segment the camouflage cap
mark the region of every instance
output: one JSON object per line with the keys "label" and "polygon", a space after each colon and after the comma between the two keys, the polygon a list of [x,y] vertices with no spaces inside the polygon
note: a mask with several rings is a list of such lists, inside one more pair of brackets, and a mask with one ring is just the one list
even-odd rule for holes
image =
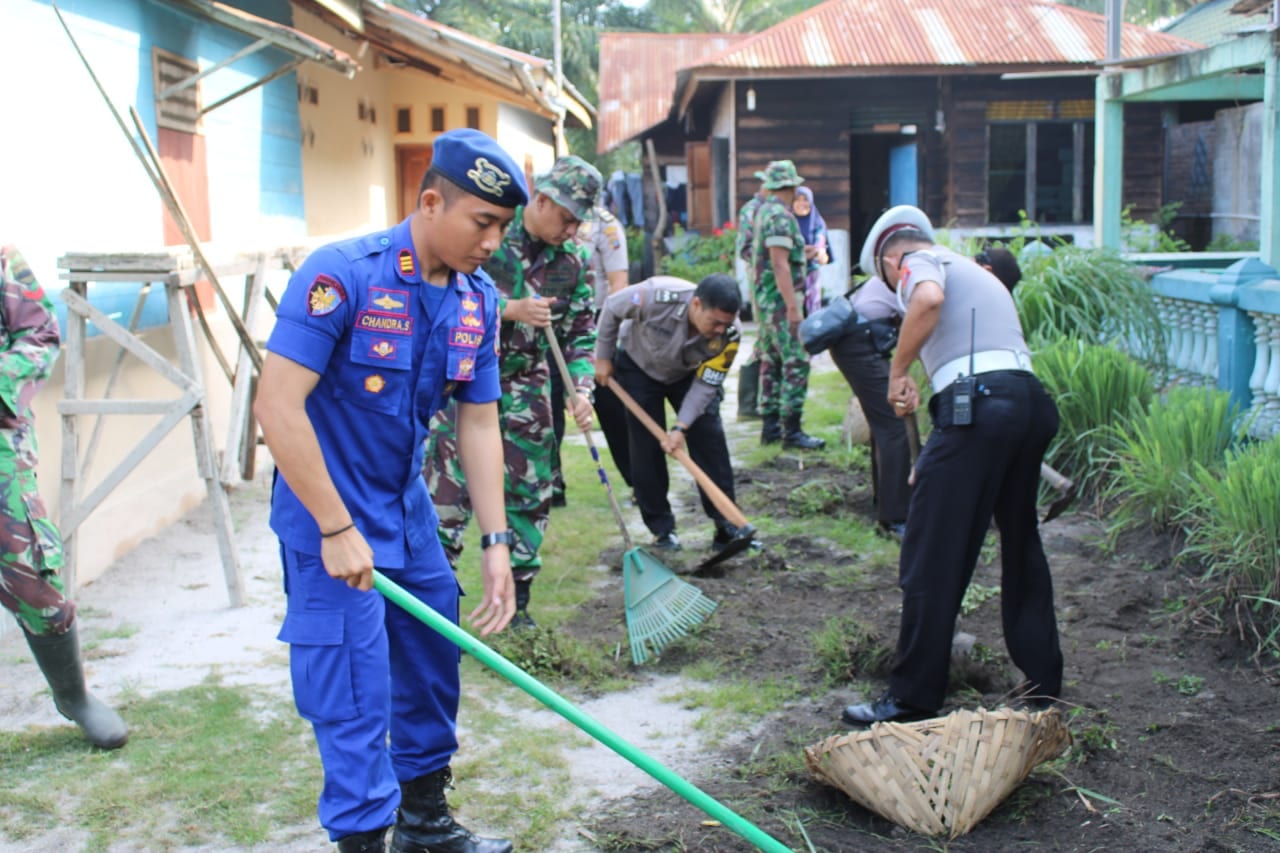
{"label": "camouflage cap", "polygon": [[798,175],[795,165],[790,159],[770,162],[766,168],[762,179],[764,189],[773,190],[798,186],[804,182],[804,178]]}
{"label": "camouflage cap", "polygon": [[534,189],[568,210],[579,221],[594,219],[593,207],[597,204],[603,184],[601,173],[593,166],[578,156],[568,155],[557,159],[550,171],[535,180]]}

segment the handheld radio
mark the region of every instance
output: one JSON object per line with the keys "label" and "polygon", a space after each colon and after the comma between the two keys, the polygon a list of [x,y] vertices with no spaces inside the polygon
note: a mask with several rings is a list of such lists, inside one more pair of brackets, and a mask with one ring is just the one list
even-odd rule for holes
{"label": "handheld radio", "polygon": [[952,402],[953,410],[952,424],[958,426],[972,425],[972,408],[975,389],[974,364],[974,354],[976,331],[976,307],[971,312],[971,340],[969,366],[968,374],[957,378],[952,386],[953,392]]}

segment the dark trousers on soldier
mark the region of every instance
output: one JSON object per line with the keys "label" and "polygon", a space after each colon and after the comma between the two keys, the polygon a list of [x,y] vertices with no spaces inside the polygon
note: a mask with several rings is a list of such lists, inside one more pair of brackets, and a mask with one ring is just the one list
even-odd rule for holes
{"label": "dark trousers on soldier", "polygon": [[[615,466],[629,488],[632,484],[630,472],[626,410],[622,403],[611,390],[597,387],[594,391],[594,406],[598,422]],[[566,416],[564,386],[558,370],[552,370],[551,375],[551,395],[555,438],[553,492],[564,495],[565,489],[561,459],[561,449],[566,429]]]}
{"label": "dark trousers on soldier", "polygon": [[1037,379],[1026,372],[1000,371],[978,374],[971,426],[950,426],[950,388],[935,395],[929,403],[935,426],[918,462],[899,565],[903,604],[896,662],[889,681],[889,692],[907,706],[928,711],[940,709],[945,699],[955,621],[993,515],[999,527],[1002,559],[1001,600],[1004,637],[1012,660],[1030,682],[1032,694],[1055,697],[1060,693],[1063,663],[1055,617],[1050,573],[1039,535],[1036,503],[1042,457],[1058,427],[1057,409]]}
{"label": "dark trousers on soldier", "polygon": [[866,334],[849,333],[829,348],[832,358],[858,399],[872,433],[875,471],[875,487],[878,521],[887,525],[900,523],[906,520],[910,496],[908,481],[911,463],[906,428],[887,400],[889,380],[889,360],[877,352]]}
{"label": "dark trousers on soldier", "polygon": [[[657,440],[635,417],[628,413],[627,420],[632,481],[643,520],[650,531],[658,537],[675,531],[676,523],[667,495],[669,484],[666,456]],[[717,399],[707,411],[699,416],[685,433],[687,449],[691,458],[732,501],[734,497],[732,468]],[[693,373],[672,384],[661,383],[649,376],[624,353],[619,353],[614,362],[614,378],[659,425],[666,425],[665,403],[669,402],[677,412],[694,378]],[[702,506],[707,515],[719,525],[730,524],[699,488]]]}

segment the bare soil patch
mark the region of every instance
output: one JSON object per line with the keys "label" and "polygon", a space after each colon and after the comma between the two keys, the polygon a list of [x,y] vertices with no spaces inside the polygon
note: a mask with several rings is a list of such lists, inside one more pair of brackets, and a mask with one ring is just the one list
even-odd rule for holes
{"label": "bare soil patch", "polygon": [[[1251,661],[1249,650],[1223,626],[1196,617],[1196,567],[1174,567],[1169,538],[1149,533],[1125,535],[1114,549],[1103,548],[1103,527],[1097,519],[1076,511],[1046,525],[1042,531],[1053,570],[1066,667],[1065,708],[1076,744],[1057,774],[1041,769],[971,833],[945,846],[947,850],[1007,850],[1029,847],[1056,850],[1252,851],[1280,849],[1280,695],[1274,678]],[[871,524],[871,492],[864,473],[836,470],[819,456],[806,458],[802,471],[796,456],[784,455],[762,467],[739,472],[745,512],[785,519],[803,502],[784,499],[806,484],[824,479],[841,484],[846,500],[818,508],[810,536],[771,543],[766,551],[734,559],[715,571],[687,578],[721,605],[695,641],[673,647],[647,669],[674,674],[693,660],[713,660],[727,678],[792,679],[814,698],[791,704],[727,748],[707,751],[689,780],[794,849],[808,850],[799,823],[817,851],[939,849],[941,842],[908,832],[854,804],[844,794],[793,768],[804,747],[845,730],[838,717],[843,706],[883,687],[875,672],[827,688],[813,649],[812,636],[831,616],[849,615],[868,625],[890,651],[896,639],[899,599],[896,564],[867,564],[866,555],[843,553],[820,534],[834,525]],[[754,848],[726,830],[704,826],[705,814],[663,788],[614,801],[591,820],[592,832],[608,850],[738,851]],[[990,600],[962,619],[957,629],[975,635],[980,652],[953,675],[947,710],[1001,704],[1020,679],[1004,648],[997,600]],[[602,589],[602,597],[566,623],[566,630],[591,643],[616,644],[623,596],[619,585]],[[974,579],[985,587],[999,584],[998,549],[991,550]],[[688,550],[665,562],[691,570],[702,555]],[[842,567],[861,568],[856,580],[838,578]],[[601,561],[618,566],[617,554],[605,551]]]}

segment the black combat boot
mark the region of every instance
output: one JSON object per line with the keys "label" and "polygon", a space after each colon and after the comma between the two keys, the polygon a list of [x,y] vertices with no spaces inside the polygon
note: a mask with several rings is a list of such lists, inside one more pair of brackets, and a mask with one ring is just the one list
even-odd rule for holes
{"label": "black combat boot", "polygon": [[516,611],[509,626],[514,630],[518,630],[535,628],[536,624],[527,611],[531,593],[531,579],[515,580],[515,587]]}
{"label": "black combat boot", "polygon": [[756,360],[745,363],[739,371],[737,416],[739,420],[758,419],[762,416],[758,409],[760,361]]}
{"label": "black combat boot", "polygon": [[87,691],[79,651],[77,628],[73,625],[65,634],[46,636],[36,636],[23,632],[37,664],[48,682],[57,710],[65,717],[76,723],[93,745],[103,749],[116,749],[126,744],[129,730],[120,715]]}
{"label": "black combat boot", "polygon": [[402,799],[391,842],[391,853],[511,853],[513,846],[509,840],[478,837],[455,821],[450,814],[445,792],[452,782],[451,770],[447,766],[432,773],[401,783]]}
{"label": "black combat boot", "polygon": [[806,434],[801,427],[801,416],[798,412],[787,416],[782,440],[784,447],[808,450],[817,450],[825,447],[825,440]]}
{"label": "black combat boot", "polygon": [[385,853],[385,838],[387,827],[353,834],[337,839],[337,849],[339,853]]}
{"label": "black combat boot", "polygon": [[764,414],[760,438],[762,444],[771,444],[776,443],[782,440],[783,436],[782,428],[779,415],[775,414]]}

